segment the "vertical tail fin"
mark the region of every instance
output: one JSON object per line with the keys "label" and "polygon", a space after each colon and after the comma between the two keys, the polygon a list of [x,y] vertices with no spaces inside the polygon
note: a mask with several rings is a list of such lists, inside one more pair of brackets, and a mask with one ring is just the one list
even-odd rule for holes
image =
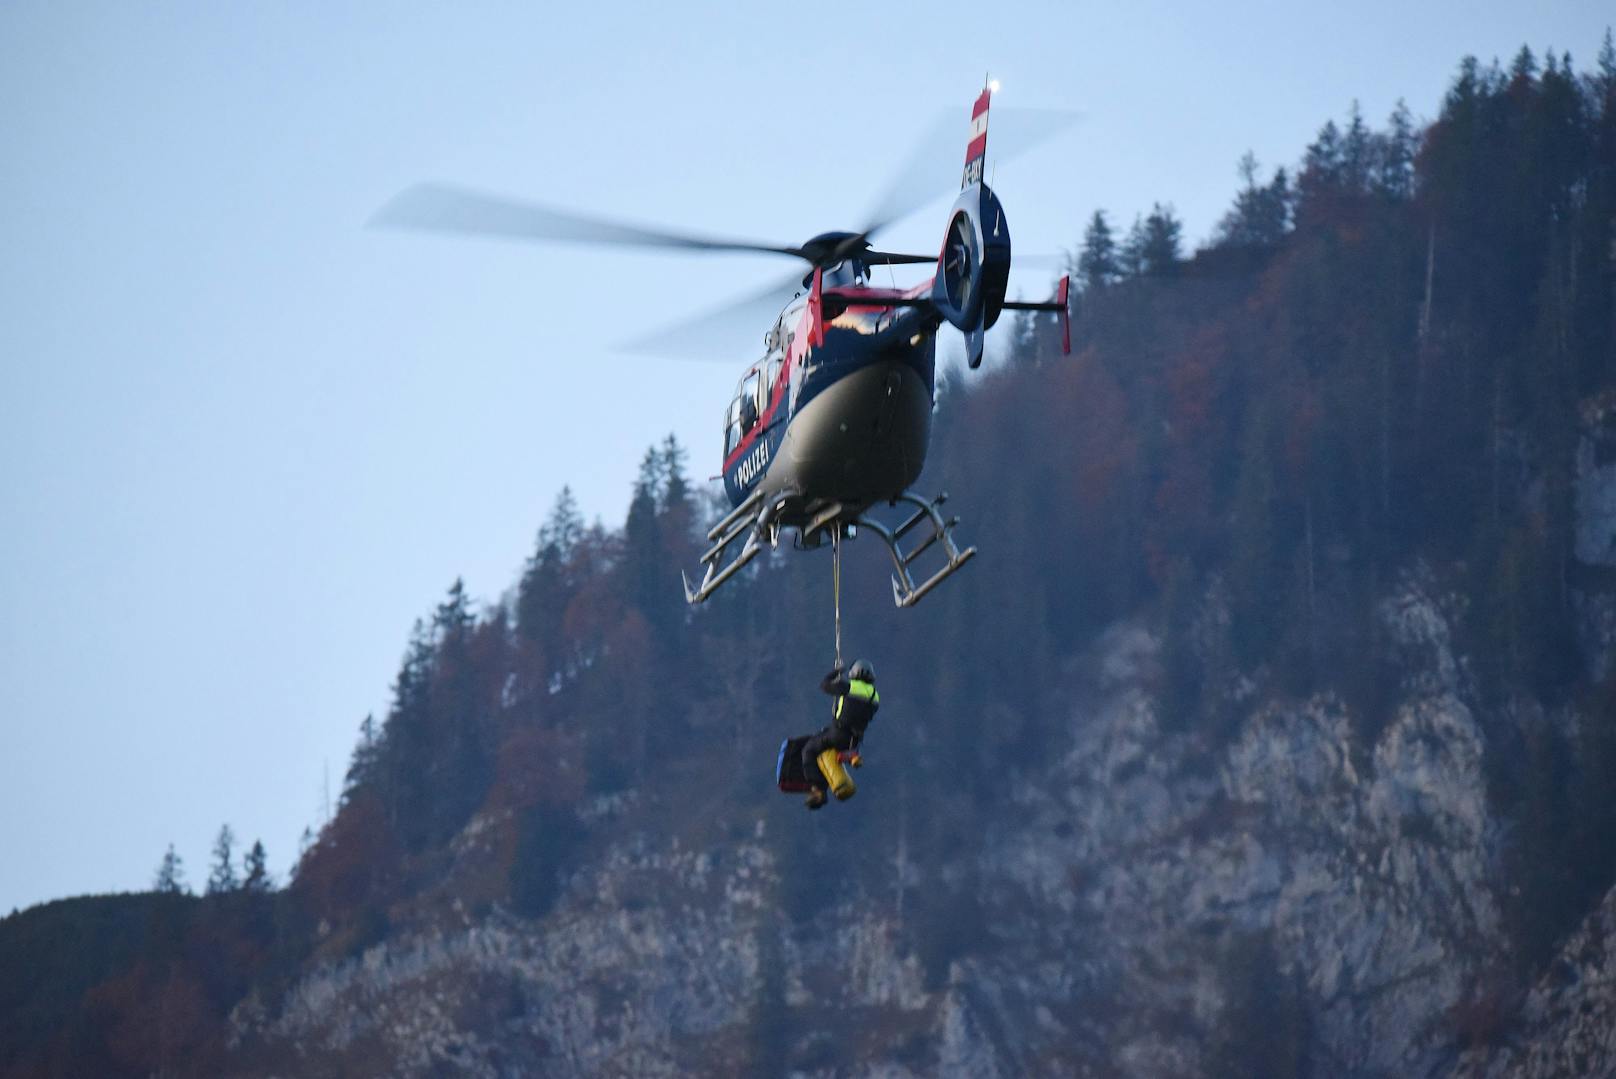
{"label": "vertical tail fin", "polygon": [[982,180],[987,134],[988,114],[991,97],[991,88],[985,88],[973,105],[970,140],[968,144],[962,181],[962,189]]}

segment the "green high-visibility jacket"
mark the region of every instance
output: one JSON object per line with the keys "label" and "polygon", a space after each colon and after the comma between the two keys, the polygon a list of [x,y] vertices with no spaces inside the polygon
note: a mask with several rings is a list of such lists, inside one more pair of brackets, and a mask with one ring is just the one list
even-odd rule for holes
{"label": "green high-visibility jacket", "polygon": [[821,683],[821,690],[836,697],[833,714],[834,726],[850,731],[855,741],[862,738],[865,729],[873,718],[880,704],[880,696],[873,683],[843,678],[839,670],[832,670]]}

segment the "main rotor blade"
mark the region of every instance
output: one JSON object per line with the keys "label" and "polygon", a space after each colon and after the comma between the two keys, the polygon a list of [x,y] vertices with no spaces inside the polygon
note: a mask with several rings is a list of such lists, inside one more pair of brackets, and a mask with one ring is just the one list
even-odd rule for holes
{"label": "main rotor blade", "polygon": [[622,351],[687,359],[700,359],[733,362],[754,359],[763,354],[763,338],[785,306],[802,288],[800,272],[769,283],[757,291],[682,321],[662,327],[646,336],[615,346]]}
{"label": "main rotor blade", "polygon": [[[863,234],[869,236],[930,201],[956,188],[963,168],[970,124],[963,110],[952,109],[938,115],[867,215]],[[1032,149],[1079,121],[1083,114],[1069,110],[994,106],[989,111],[988,146],[989,164],[1009,160]]]}
{"label": "main rotor blade", "polygon": [[800,248],[678,232],[596,218],[447,185],[422,183],[397,194],[368,221],[371,226],[466,234],[531,241],[546,241],[714,252],[763,252],[805,258]]}

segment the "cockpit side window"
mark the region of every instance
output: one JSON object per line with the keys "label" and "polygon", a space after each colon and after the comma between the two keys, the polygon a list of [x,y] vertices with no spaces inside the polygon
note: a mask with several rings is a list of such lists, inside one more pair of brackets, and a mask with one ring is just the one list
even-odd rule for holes
{"label": "cockpit side window", "polygon": [[768,350],[761,367],[762,379],[760,387],[759,406],[760,410],[768,408],[768,402],[772,399],[785,358],[785,342],[787,338],[783,318],[767,338]]}
{"label": "cockpit side window", "polygon": [[766,408],[772,398],[784,364],[783,354],[775,353],[769,357],[766,364],[764,381],[762,388],[762,407]]}
{"label": "cockpit side window", "polygon": [[760,384],[761,378],[759,370],[753,369],[743,380],[739,394],[743,407],[743,426],[749,429],[756,421],[760,411]]}
{"label": "cockpit side window", "polygon": [[725,414],[725,431],[724,454],[726,458],[732,453],[741,440],[742,434],[740,422],[740,402],[738,398],[732,401]]}
{"label": "cockpit side window", "polygon": [[760,378],[759,369],[754,368],[744,376],[737,388],[736,394],[726,414],[725,457],[729,455],[756,423],[759,413],[759,398]]}

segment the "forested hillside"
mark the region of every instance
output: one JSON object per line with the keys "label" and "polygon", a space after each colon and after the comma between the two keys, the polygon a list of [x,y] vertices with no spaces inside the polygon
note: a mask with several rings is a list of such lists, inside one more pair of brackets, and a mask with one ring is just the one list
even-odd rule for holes
{"label": "forested hillside", "polygon": [[1616,1069],[1611,1021],[1566,1027],[1563,1013],[1616,1017],[1610,982],[1616,857],[1616,53],[1608,35],[1592,69],[1523,49],[1506,69],[1465,59],[1426,129],[1403,107],[1377,127],[1353,106],[1286,168],[1245,161],[1229,213],[1203,248],[1188,252],[1164,182],[1155,210],[1126,227],[1096,209],[1074,251],[1073,355],[1062,357],[1053,325],[1024,318],[1000,369],[944,373],[924,490],[946,490],[979,557],[912,611],[892,609],[885,552],[872,538],[848,546],[841,609],[849,651],[874,662],[883,699],[856,799],[811,816],[772,789],[777,744],[825,721],[816,684],[833,656],[830,552],[779,551],[692,611],[678,585],[715,510],[671,437],[649,448],[621,528],[586,523],[563,490],[509,593],[478,603],[457,583],[411,633],[386,715],[363,722],[337,810],[282,889],[65,900],[0,921],[0,1074],[860,1074],[1434,1074]]}

